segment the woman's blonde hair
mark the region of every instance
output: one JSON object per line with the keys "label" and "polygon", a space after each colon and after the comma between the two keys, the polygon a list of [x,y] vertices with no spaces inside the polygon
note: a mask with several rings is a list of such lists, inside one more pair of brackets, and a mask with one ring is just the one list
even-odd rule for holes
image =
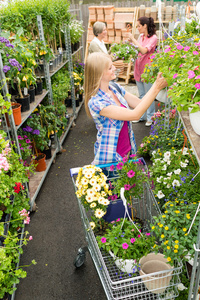
{"label": "woman's blonde hair", "polygon": [[88,107],[88,103],[91,97],[97,94],[104,71],[108,69],[111,59],[111,57],[107,54],[100,52],[94,52],[88,56],[85,66],[84,79],[84,83],[85,103],[85,109],[88,116],[91,117],[91,115]]}

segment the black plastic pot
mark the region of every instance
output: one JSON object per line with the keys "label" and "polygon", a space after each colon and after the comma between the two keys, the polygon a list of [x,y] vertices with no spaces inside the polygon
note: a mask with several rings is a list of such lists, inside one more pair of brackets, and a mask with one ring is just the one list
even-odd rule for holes
{"label": "black plastic pot", "polygon": [[34,86],[30,86],[28,90],[28,92],[30,96],[30,103],[34,102],[35,100],[35,87]]}
{"label": "black plastic pot", "polygon": [[29,110],[30,108],[30,96],[29,94],[27,95],[22,98],[21,98],[18,96],[15,97],[16,102],[21,104],[21,112],[24,112]]}
{"label": "black plastic pot", "polygon": [[12,95],[17,95],[18,93],[17,83],[14,83],[14,84],[13,88],[10,84],[9,89],[9,93]]}
{"label": "black plastic pot", "polygon": [[80,103],[79,102],[79,98],[76,98],[75,102],[76,100],[76,107],[78,107]]}
{"label": "black plastic pot", "polygon": [[43,91],[43,82],[41,81],[37,81],[36,85],[35,94],[36,95],[41,95]]}
{"label": "black plastic pot", "polygon": [[65,99],[65,103],[66,107],[71,107],[72,105],[72,103],[71,96]]}
{"label": "black plastic pot", "polygon": [[47,149],[42,151],[42,154],[43,152],[46,156],[46,159],[50,159],[52,157],[51,150],[51,146]]}

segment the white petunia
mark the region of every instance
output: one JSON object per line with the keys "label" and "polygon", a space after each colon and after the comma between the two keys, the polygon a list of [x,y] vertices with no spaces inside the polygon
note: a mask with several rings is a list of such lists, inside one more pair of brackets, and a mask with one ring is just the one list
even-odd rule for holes
{"label": "white petunia", "polygon": [[159,192],[158,190],[157,196],[159,199],[164,198],[162,197],[166,197],[165,196],[161,190]]}
{"label": "white petunia", "polygon": [[169,184],[167,184],[167,188],[170,188],[172,186]]}
{"label": "white petunia", "polygon": [[185,146],[182,153],[184,155],[188,155],[188,150]]}
{"label": "white petunia", "polygon": [[183,168],[186,168],[187,167],[187,163],[180,162],[180,166]]}
{"label": "white petunia", "polygon": [[164,158],[162,159],[166,162],[170,160],[171,153],[168,151],[164,153]]}
{"label": "white petunia", "polygon": [[182,291],[186,289],[188,289],[181,283],[180,282],[177,286],[178,290]]}
{"label": "white petunia", "polygon": [[159,183],[163,182],[161,181],[163,177],[164,176],[159,176],[161,177],[157,177],[156,181]]}
{"label": "white petunia", "polygon": [[165,166],[164,164],[162,170],[166,170],[167,168],[166,164]]}
{"label": "white petunia", "polygon": [[179,181],[175,179],[172,183],[172,185],[173,187],[178,186],[179,188],[180,184]]}
{"label": "white petunia", "polygon": [[168,160],[167,163],[169,166],[171,164],[171,160]]}
{"label": "white petunia", "polygon": [[174,173],[179,175],[181,173],[181,169],[178,169],[174,171]]}
{"label": "white petunia", "polygon": [[172,172],[168,172],[170,173],[167,173],[167,176],[171,177],[172,176]]}
{"label": "white petunia", "polygon": [[189,163],[189,160],[187,159],[185,159],[185,163]]}

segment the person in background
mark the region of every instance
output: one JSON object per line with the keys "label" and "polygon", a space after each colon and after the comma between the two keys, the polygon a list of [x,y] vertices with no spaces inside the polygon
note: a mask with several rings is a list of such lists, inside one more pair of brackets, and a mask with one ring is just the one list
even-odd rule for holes
{"label": "person in background", "polygon": [[[136,27],[140,34],[140,35],[137,41],[129,32],[129,41],[133,42],[138,48],[139,52],[138,57],[135,62],[134,71],[134,79],[135,79],[139,94],[139,98],[142,99],[147,92],[148,92],[152,85],[151,83],[146,83],[141,80],[141,75],[143,74],[144,70],[146,64],[150,64],[150,57],[154,52],[157,44],[156,27],[153,18],[144,17],[140,17],[137,21]],[[134,123],[146,120],[145,126],[151,126],[152,122],[151,118],[155,112],[155,102],[152,102],[151,106],[148,108],[146,113],[142,116],[140,120],[134,121]]]}
{"label": "person in background", "polygon": [[92,163],[96,165],[111,163],[122,160],[123,157],[135,154],[137,150],[131,121],[140,119],[140,118],[150,106],[161,89],[162,89],[168,85],[166,81],[159,72],[157,78],[151,88],[142,99],[125,91],[125,89],[118,84],[117,84],[121,92],[109,83],[116,78],[115,71],[115,67],[112,62],[111,57],[107,54],[97,52],[89,55],[86,61],[85,68],[84,88],[85,98],[85,109],[88,116],[93,118],[97,129],[97,139],[94,146],[94,159]]}
{"label": "person in background", "polygon": [[107,54],[108,53],[107,49],[103,40],[106,36],[107,35],[107,31],[105,23],[97,21],[97,22],[94,23],[93,28],[93,32],[95,37],[93,39],[90,44],[89,49],[89,54],[90,54],[94,52],[102,52]]}

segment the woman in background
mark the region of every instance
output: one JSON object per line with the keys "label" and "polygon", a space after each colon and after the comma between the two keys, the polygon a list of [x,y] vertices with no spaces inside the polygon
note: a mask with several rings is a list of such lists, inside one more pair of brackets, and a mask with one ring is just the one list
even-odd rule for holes
{"label": "woman in background", "polygon": [[136,145],[131,121],[140,119],[140,118],[150,106],[161,89],[167,86],[166,80],[162,77],[160,72],[151,88],[142,100],[130,93],[126,92],[124,88],[117,84],[119,88],[119,91],[109,83],[116,78],[115,72],[115,68],[109,55],[103,53],[97,52],[89,55],[85,65],[85,78],[84,82],[85,102],[85,107],[87,115],[93,118],[97,129],[97,139],[94,146],[94,159],[92,163],[96,165],[115,162],[130,154],[136,154]]}
{"label": "woman in background", "polygon": [[97,22],[94,23],[93,28],[93,32],[95,37],[93,39],[90,44],[89,49],[89,54],[90,54],[94,52],[102,52],[107,54],[108,53],[107,49],[103,40],[106,36],[107,35],[107,31],[105,23],[97,21]]}
{"label": "woman in background", "polygon": [[[157,44],[156,27],[153,18],[142,17],[137,20],[136,27],[140,34],[140,35],[137,41],[129,32],[129,41],[133,42],[138,48],[139,52],[138,57],[135,62],[134,73],[134,79],[135,79],[139,94],[139,98],[142,99],[147,92],[148,92],[152,85],[151,83],[146,83],[141,80],[141,75],[143,74],[144,70],[146,64],[150,64],[150,57],[154,52]],[[140,121],[146,120],[146,126],[151,126],[152,122],[151,118],[155,112],[155,104],[153,101],[151,105],[148,109],[146,113],[141,117]],[[138,120],[133,122],[139,122]]]}

